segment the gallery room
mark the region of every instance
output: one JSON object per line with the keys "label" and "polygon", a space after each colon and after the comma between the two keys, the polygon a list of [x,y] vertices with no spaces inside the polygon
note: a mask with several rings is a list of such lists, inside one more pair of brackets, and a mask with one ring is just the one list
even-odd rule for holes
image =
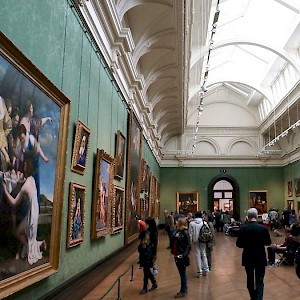
{"label": "gallery room", "polygon": [[[239,231],[248,220],[248,209],[255,208],[257,212],[256,223],[267,228],[272,241],[270,248],[282,244],[298,220],[300,209],[300,2],[295,0],[151,0],[2,0],[0,7],[0,174],[0,299],[171,299],[175,296],[191,299],[249,299],[244,268],[241,264],[242,250],[235,245]],[[172,236],[179,219],[186,219],[189,226],[198,211],[212,218],[215,245],[212,254],[212,267],[205,278],[196,267],[195,249],[191,246],[187,271],[188,291],[178,291],[180,280]],[[275,263],[269,260],[264,279],[264,299],[298,299],[300,290],[294,260],[290,263],[275,251]],[[153,219],[157,229],[157,243],[154,269],[156,284],[143,286],[143,267],[139,265],[138,246],[143,243],[142,232],[150,227]],[[272,218],[272,211],[277,213],[275,222]]]}

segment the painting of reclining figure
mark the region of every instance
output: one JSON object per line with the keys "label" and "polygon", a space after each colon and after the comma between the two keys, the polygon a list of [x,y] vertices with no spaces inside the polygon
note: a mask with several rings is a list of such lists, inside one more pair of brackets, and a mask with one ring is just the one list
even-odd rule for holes
{"label": "painting of reclining figure", "polygon": [[[60,219],[54,211],[55,199],[60,203],[63,181],[65,154],[65,147],[66,135],[62,138],[62,133],[68,129],[62,129],[61,122],[66,120],[63,113],[63,103],[52,94],[52,90],[48,90],[46,85],[50,85],[56,91],[54,86],[44,78],[45,87],[29,75],[30,73],[22,72],[5,54],[0,52],[0,203],[0,299],[2,281],[5,281],[5,287],[9,286],[8,281],[16,288],[14,277],[21,273],[42,265],[46,263],[49,272],[49,263],[53,268],[53,258],[57,255],[52,251],[54,244],[58,242],[56,238],[51,238],[54,222],[57,226]],[[56,259],[54,270],[58,267],[58,259]],[[61,209],[61,205],[56,205],[56,209]],[[31,275],[27,272],[24,278]],[[56,178],[59,173],[60,178]],[[59,239],[59,230],[57,234]]]}

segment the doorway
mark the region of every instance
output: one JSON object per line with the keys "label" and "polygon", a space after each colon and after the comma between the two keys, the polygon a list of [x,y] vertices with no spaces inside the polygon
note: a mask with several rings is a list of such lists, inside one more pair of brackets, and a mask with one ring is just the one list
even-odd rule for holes
{"label": "doorway", "polygon": [[235,219],[239,219],[240,209],[239,195],[239,191],[238,184],[234,178],[228,175],[221,175],[212,179],[209,185],[208,190],[208,206],[211,211],[219,210],[231,212]]}

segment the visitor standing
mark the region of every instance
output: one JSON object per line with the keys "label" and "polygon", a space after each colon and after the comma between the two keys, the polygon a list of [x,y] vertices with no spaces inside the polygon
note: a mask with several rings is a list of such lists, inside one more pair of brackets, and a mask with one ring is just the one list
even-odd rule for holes
{"label": "visitor standing", "polygon": [[169,239],[169,247],[168,245],[167,249],[171,249],[172,244],[171,241],[171,236],[173,235],[175,228],[174,220],[173,216],[169,214],[167,210],[164,211],[165,221],[165,230],[167,231]]}
{"label": "visitor standing", "polygon": [[208,222],[208,224],[212,234],[212,240],[206,243],[206,253],[208,265],[209,271],[212,271],[212,254],[213,248],[215,245],[215,235],[213,223],[213,218],[212,214],[208,211],[203,215],[203,220],[207,222]]}
{"label": "visitor standing", "polygon": [[181,286],[180,291],[173,298],[180,298],[185,297],[188,291],[187,281],[186,268],[190,264],[189,259],[189,255],[191,247],[189,235],[187,227],[187,223],[185,218],[180,218],[178,221],[177,227],[172,238],[174,241],[173,245],[172,252],[174,256],[176,265],[180,275],[181,281]]}
{"label": "visitor standing", "polygon": [[140,292],[140,294],[144,294],[148,292],[148,282],[150,280],[152,284],[152,286],[149,290],[150,291],[154,291],[157,287],[157,283],[152,272],[151,273],[151,269],[156,258],[156,251],[153,245],[150,241],[150,233],[147,231],[143,231],[141,234],[141,241],[138,248],[138,251],[140,255],[139,261],[140,265],[143,269],[144,275],[143,288]]}
{"label": "visitor standing", "polygon": [[264,283],[265,269],[267,265],[267,261],[265,247],[271,245],[271,239],[267,228],[257,223],[258,211],[254,208],[250,208],[247,213],[248,217],[248,223],[240,228],[236,246],[243,249],[242,260],[242,264],[245,268],[247,276],[247,286],[250,296],[252,300],[262,300],[263,298]]}
{"label": "visitor standing", "polygon": [[[199,238],[201,231],[202,227],[204,226],[208,226],[208,224],[206,221],[206,225],[203,224],[202,214],[200,211],[195,213],[195,218],[191,223],[190,221],[189,229],[189,233],[192,244],[195,251],[197,267],[197,275],[198,277],[202,276],[206,276],[209,271],[208,263],[207,259],[206,250],[206,243],[200,243]],[[203,261],[203,265],[202,267],[202,263]]]}

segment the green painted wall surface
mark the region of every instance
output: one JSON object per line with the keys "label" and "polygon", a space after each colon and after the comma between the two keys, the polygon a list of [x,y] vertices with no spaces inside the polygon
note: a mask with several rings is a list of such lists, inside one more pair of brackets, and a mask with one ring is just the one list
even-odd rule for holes
{"label": "green painted wall surface", "polygon": [[[113,85],[90,41],[82,29],[76,15],[67,0],[49,0],[45,1],[29,0],[25,1],[13,0],[2,0],[0,9],[1,31],[68,97],[71,101],[71,111],[68,141],[66,175],[62,216],[60,260],[60,268],[58,273],[14,295],[12,299],[37,299],[88,267],[96,263],[124,245],[124,232],[95,241],[90,241],[91,210],[94,156],[97,148],[103,149],[111,155],[115,156],[115,134],[119,128],[127,138],[127,130],[128,114],[125,106]],[[69,183],[72,181],[87,185],[86,217],[85,224],[85,241],[79,246],[66,250],[68,197]],[[75,131],[75,125],[78,118],[84,122],[91,130],[91,139],[89,157],[85,175],[81,176],[70,171],[72,148]],[[144,139],[143,148],[143,156],[153,171],[159,179],[159,167],[148,145]],[[125,187],[124,181],[115,181],[115,184]]]}
{"label": "green painted wall surface", "polygon": [[[284,169],[284,183],[283,181],[284,187],[284,192],[285,200],[294,200],[295,208],[296,212],[299,212],[300,208],[300,196],[296,197],[295,192],[295,188],[294,181],[297,177],[299,180],[300,176],[300,161],[297,161],[297,162],[287,165]],[[293,195],[292,197],[288,197],[288,181],[292,181],[293,187]],[[285,204],[287,203],[286,201]]]}
{"label": "green painted wall surface", "polygon": [[[176,192],[199,192],[200,210],[204,210],[208,209],[208,186],[211,180],[215,177],[222,174],[220,172],[220,168],[161,168],[161,216],[164,210],[175,211],[176,209]],[[243,217],[248,207],[248,195],[249,190],[268,190],[268,194],[269,208],[272,207],[278,208],[282,210],[284,206],[283,168],[226,168],[226,174],[231,176],[238,182],[240,195],[240,216]]]}

